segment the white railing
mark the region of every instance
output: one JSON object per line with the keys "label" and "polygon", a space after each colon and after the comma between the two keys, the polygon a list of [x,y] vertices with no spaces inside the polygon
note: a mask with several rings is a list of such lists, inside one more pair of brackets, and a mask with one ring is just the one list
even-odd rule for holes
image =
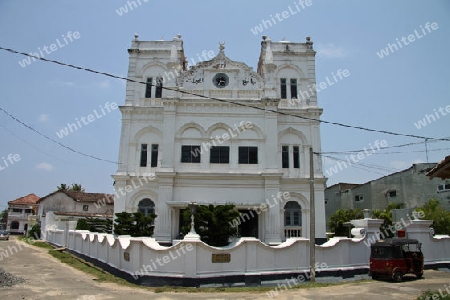
{"label": "white railing", "polygon": [[285,238],[300,237],[302,237],[302,227],[300,226],[289,226],[284,228]]}

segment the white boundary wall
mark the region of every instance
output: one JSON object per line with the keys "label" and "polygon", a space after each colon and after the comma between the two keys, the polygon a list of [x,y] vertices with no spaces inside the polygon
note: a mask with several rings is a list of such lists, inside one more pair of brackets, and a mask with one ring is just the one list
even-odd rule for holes
{"label": "white boundary wall", "polygon": [[[212,247],[196,239],[183,240],[171,247],[160,246],[153,238],[135,238],[128,236],[115,236],[110,234],[92,233],[88,231],[60,230],[47,230],[47,241],[60,246],[64,246],[73,251],[98,260],[115,268],[133,275],[137,272],[141,275],[193,278],[202,278],[235,275],[258,275],[292,273],[309,271],[309,240],[304,238],[292,238],[277,246],[269,246],[254,238],[240,238],[227,247]],[[346,271],[369,268],[370,241],[375,241],[382,220],[364,219],[351,221],[353,224],[364,230],[365,235],[355,238],[333,238],[324,244],[316,247],[316,262],[327,266],[326,271]],[[450,264],[450,236],[433,237],[430,233],[429,227],[432,221],[412,221],[406,229],[408,238],[418,239],[421,243],[425,258],[425,265],[441,263]],[[225,263],[212,263],[212,254],[230,254],[231,260]]]}

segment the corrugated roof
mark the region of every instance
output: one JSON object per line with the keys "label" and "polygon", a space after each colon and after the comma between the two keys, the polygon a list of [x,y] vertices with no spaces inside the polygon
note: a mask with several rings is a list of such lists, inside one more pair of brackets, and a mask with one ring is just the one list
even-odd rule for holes
{"label": "corrugated roof", "polygon": [[432,169],[425,175],[429,176],[431,180],[432,179],[437,177],[442,179],[446,179],[450,178],[450,155],[445,157],[445,159],[440,162]]}

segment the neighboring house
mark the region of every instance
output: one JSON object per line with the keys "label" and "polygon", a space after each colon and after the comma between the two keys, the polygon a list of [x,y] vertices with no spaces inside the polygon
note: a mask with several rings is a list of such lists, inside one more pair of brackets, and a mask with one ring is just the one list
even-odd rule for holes
{"label": "neighboring house", "polygon": [[437,178],[431,180],[428,177],[429,172],[436,166],[436,163],[421,163],[414,164],[409,168],[368,182],[364,184],[356,184],[353,186],[346,184],[336,184],[325,189],[325,192],[327,221],[332,213],[341,208],[346,209],[352,209],[356,208],[365,209],[383,209],[390,203],[404,203],[406,208],[414,208],[422,206],[432,198],[439,200],[443,207],[450,211],[450,179],[445,180]]}
{"label": "neighboring house", "polygon": [[[113,217],[114,207],[114,194],[91,193],[70,191],[56,191],[38,200],[39,205],[38,216],[41,223],[41,231],[45,239],[45,229],[53,228],[64,229],[64,221],[76,221],[81,218],[91,217],[104,219]],[[47,216],[51,211],[51,216],[49,219]]]}
{"label": "neighboring house", "polygon": [[[315,82],[315,52],[309,37],[305,43],[295,43],[286,41],[274,42],[263,36],[257,72],[244,63],[232,60],[225,55],[224,43],[220,43],[219,53],[210,60],[200,62],[188,69],[181,36],[177,36],[171,41],[139,41],[137,34],[129,50],[129,63],[128,78],[148,84],[127,82],[125,104],[121,106],[122,124],[118,169],[114,177],[115,194],[128,190],[122,197],[115,197],[115,212],[133,212],[156,213],[154,238],[161,243],[171,243],[181,232],[183,210],[193,201],[199,205],[232,203],[244,215],[237,230],[241,236],[253,236],[268,244],[279,244],[290,236],[309,237],[310,179],[309,148],[320,153],[321,147],[319,118],[323,111],[318,106],[316,94],[311,92]],[[313,169],[316,205],[316,238],[325,239],[324,177],[320,158],[315,157]],[[289,199],[274,200],[280,193],[289,193]],[[241,106],[212,99],[208,97],[238,102]],[[156,174],[149,181],[147,174]],[[297,114],[299,118],[285,114]],[[244,105],[256,106],[257,110]]]}
{"label": "neighboring house", "polygon": [[[431,170],[427,173],[427,177],[428,175],[430,179],[431,180],[435,178],[446,179],[450,179],[450,155],[445,157],[445,159],[440,162]],[[445,186],[444,185],[444,189],[449,190],[450,190],[450,182],[447,182]]]}
{"label": "neighboring house", "polygon": [[36,215],[38,208],[38,203],[37,203],[40,198],[34,194],[30,194],[28,195],[8,202],[8,212],[7,229],[13,234],[21,234],[26,233],[30,224],[30,217]]}
{"label": "neighboring house", "polygon": [[345,183],[337,183],[325,189],[325,202],[326,220],[328,220],[332,213],[333,213],[339,209],[343,208],[352,207],[352,200],[350,195],[351,193],[351,189],[360,185],[361,184]]}

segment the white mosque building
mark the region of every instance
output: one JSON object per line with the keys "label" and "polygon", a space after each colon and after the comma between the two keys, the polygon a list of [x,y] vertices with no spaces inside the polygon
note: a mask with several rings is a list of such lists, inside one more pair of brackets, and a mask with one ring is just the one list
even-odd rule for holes
{"label": "white mosque building", "polygon": [[[168,244],[179,237],[182,222],[181,213],[191,203],[220,205],[232,202],[243,215],[252,216],[241,220],[237,230],[241,236],[253,236],[270,245],[280,244],[289,237],[309,237],[310,211],[309,148],[313,148],[315,152],[321,152],[320,124],[317,120],[322,113],[315,94],[303,92],[315,83],[315,52],[309,37],[304,44],[285,41],[274,42],[264,35],[261,45],[257,72],[242,62],[233,61],[225,55],[225,43],[220,43],[219,53],[210,60],[200,62],[190,67],[184,53],[183,41],[179,35],[168,41],[140,41],[136,34],[130,49],[128,78],[145,83],[127,82],[125,104],[121,106],[122,122],[118,171],[113,177],[116,196],[113,213],[132,212],[156,213],[154,236],[159,243]],[[325,238],[324,178],[321,161],[315,158],[314,171],[316,238]],[[294,117],[288,114],[294,114],[305,118]]]}

